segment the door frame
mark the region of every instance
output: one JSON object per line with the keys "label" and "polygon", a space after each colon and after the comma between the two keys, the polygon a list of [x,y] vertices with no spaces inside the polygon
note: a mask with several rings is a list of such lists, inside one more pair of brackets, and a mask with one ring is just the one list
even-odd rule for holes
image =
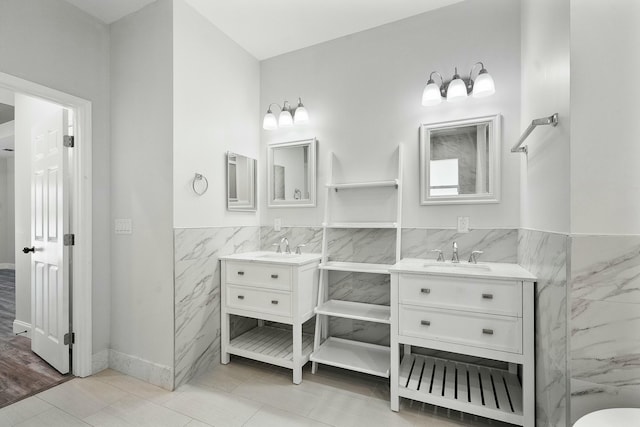
{"label": "door frame", "polygon": [[83,377],[92,375],[92,203],[92,105],[90,101],[7,74],[0,72],[0,88],[43,99],[74,110],[75,138],[79,142],[74,148],[74,155],[70,167],[74,178],[70,187],[71,206],[69,211],[71,216],[70,228],[75,236],[71,274],[73,278],[73,285],[71,294],[72,302],[72,327],[75,334],[75,341],[72,347],[72,360],[71,373],[76,376]]}

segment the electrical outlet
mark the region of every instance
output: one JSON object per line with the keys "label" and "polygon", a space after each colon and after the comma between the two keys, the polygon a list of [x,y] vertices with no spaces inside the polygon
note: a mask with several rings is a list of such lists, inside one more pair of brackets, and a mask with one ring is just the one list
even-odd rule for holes
{"label": "electrical outlet", "polygon": [[132,234],[132,220],[130,219],[115,219],[115,221],[114,230],[115,234]]}
{"label": "electrical outlet", "polygon": [[281,231],[281,227],[282,225],[281,220],[280,218],[276,218],[275,220],[274,218],[274,230],[277,231]]}
{"label": "electrical outlet", "polygon": [[469,231],[469,217],[467,216],[457,217],[457,232],[460,233],[468,233]]}

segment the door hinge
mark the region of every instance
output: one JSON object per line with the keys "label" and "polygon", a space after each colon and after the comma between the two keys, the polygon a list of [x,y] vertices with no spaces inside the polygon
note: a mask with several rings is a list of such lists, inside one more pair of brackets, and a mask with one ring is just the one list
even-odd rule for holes
{"label": "door hinge", "polygon": [[68,147],[71,148],[75,146],[75,143],[74,136],[66,135],[63,138],[63,143],[64,147]]}
{"label": "door hinge", "polygon": [[75,333],[71,332],[72,333],[68,333],[64,334],[63,341],[64,345],[74,344],[75,342]]}
{"label": "door hinge", "polygon": [[75,235],[73,234],[65,234],[63,240],[64,246],[74,246],[75,244]]}

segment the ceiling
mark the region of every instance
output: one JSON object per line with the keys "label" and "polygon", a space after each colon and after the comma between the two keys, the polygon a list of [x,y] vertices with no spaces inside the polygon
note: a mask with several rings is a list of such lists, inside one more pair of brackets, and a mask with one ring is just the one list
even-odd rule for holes
{"label": "ceiling", "polygon": [[134,12],[157,0],[65,0],[68,2],[90,14],[107,24],[114,22],[125,16]]}
{"label": "ceiling", "polygon": [[[351,34],[459,2],[464,0],[267,0],[184,0],[256,58],[261,60]],[[156,0],[66,0],[106,23],[111,23],[141,8]]]}

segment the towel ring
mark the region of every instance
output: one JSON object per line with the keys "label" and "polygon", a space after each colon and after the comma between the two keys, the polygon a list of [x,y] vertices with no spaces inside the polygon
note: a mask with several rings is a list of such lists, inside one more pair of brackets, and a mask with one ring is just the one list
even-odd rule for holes
{"label": "towel ring", "polygon": [[[192,182],[192,186],[193,190],[197,195],[201,196],[207,192],[209,185],[207,178],[203,175],[199,173],[195,173],[195,175]],[[198,183],[202,181],[204,183],[204,187],[199,190],[198,191],[197,184]]]}

